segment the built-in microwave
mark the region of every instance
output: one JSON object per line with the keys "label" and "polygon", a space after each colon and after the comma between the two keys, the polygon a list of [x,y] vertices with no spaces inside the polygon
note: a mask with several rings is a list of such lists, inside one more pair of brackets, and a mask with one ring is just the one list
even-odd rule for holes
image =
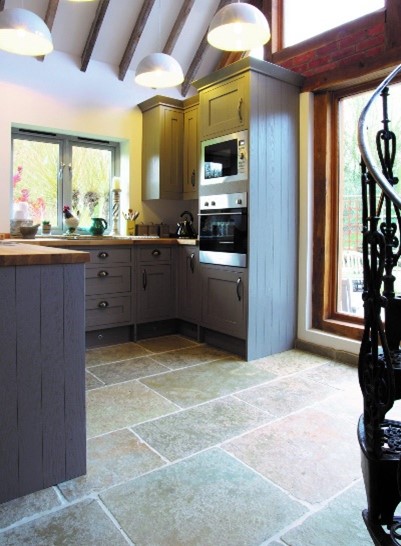
{"label": "built-in microwave", "polygon": [[238,132],[218,137],[208,140],[202,141],[201,146],[201,185],[206,185],[246,180],[248,179],[248,131],[244,130]]}

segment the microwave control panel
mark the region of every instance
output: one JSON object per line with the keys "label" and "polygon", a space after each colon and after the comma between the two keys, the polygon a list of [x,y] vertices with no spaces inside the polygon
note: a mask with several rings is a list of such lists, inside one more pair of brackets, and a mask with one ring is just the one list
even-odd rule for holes
{"label": "microwave control panel", "polygon": [[247,144],[245,140],[246,139],[239,139],[238,142],[238,173],[245,174],[246,176],[247,172]]}

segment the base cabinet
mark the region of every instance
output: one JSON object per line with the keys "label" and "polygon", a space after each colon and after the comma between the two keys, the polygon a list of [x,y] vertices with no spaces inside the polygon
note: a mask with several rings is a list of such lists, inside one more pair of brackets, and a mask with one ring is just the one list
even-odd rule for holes
{"label": "base cabinet", "polygon": [[199,323],[201,315],[201,276],[199,260],[199,249],[195,246],[183,246],[178,249],[177,280],[177,316],[179,319],[195,323]]}
{"label": "base cabinet", "polygon": [[232,267],[228,268],[217,266],[201,266],[202,284],[202,308],[201,325],[207,328],[233,336],[242,339],[246,339],[247,311],[247,279],[246,270]]}

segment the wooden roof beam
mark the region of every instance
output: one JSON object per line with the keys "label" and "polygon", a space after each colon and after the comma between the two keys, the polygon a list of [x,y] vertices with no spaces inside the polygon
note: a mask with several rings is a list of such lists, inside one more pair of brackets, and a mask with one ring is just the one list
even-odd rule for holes
{"label": "wooden roof beam", "polygon": [[164,47],[163,53],[171,55],[177,41],[187,19],[195,1],[196,0],[184,0],[184,2],[176,20],[172,30]]}
{"label": "wooden roof beam", "polygon": [[[49,0],[44,20],[45,23],[51,32],[55,18],[59,4],[59,0]],[[45,57],[44,55],[41,55],[36,57],[38,61],[43,61]]]}
{"label": "wooden roof beam", "polygon": [[107,10],[109,5],[110,0],[100,0],[97,9],[93,22],[85,44],[81,59],[81,71],[85,72],[89,63],[91,57]]}
{"label": "wooden roof beam", "polygon": [[119,66],[119,79],[123,81],[128,69],[145,26],[149,17],[151,11],[156,0],[144,0],[142,7],[129,40]]}

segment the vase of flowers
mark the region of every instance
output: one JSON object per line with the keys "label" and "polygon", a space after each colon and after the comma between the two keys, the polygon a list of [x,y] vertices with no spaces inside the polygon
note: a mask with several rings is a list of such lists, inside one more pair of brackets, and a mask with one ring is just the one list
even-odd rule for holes
{"label": "vase of flowers", "polygon": [[67,234],[71,234],[75,233],[78,227],[79,223],[79,219],[78,218],[79,214],[79,210],[76,217],[71,211],[70,207],[66,204],[63,208],[64,224],[66,225],[67,229]]}

